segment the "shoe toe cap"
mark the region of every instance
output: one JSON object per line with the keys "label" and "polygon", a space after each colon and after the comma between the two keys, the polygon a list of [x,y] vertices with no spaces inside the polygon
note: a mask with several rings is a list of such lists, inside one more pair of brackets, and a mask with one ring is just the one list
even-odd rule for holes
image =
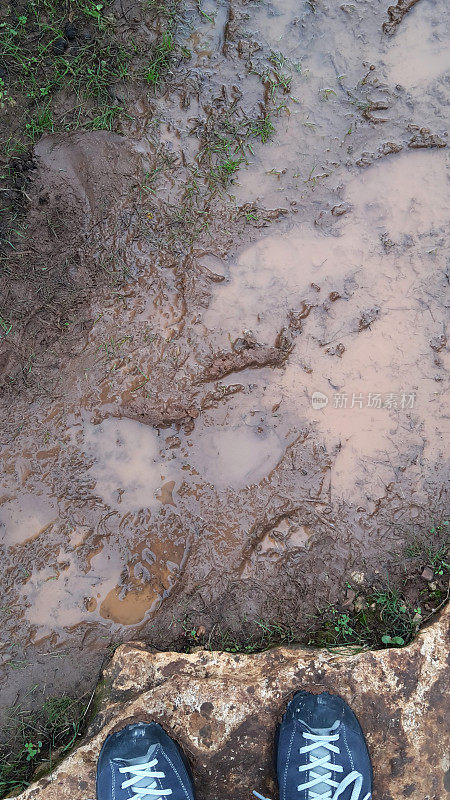
{"label": "shoe toe cap", "polygon": [[354,714],[348,705],[341,697],[324,692],[319,694],[315,694],[305,691],[297,692],[289,705],[288,710],[289,714],[294,718],[301,720],[309,727],[317,729],[330,729],[337,720],[355,730],[360,731],[360,726]]}
{"label": "shoe toe cap", "polygon": [[134,758],[143,756],[147,753],[150,746],[157,743],[164,744],[168,736],[158,723],[133,723],[109,735],[104,743],[101,754],[101,760],[105,761],[115,759],[128,759],[132,753]]}

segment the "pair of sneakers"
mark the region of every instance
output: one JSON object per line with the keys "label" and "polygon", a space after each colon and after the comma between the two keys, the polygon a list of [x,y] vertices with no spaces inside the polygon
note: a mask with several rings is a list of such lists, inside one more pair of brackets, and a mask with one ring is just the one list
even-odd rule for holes
{"label": "pair of sneakers", "polygon": [[[326,693],[316,695],[303,691],[295,694],[288,706],[277,732],[275,751],[280,800],[370,800],[372,791],[372,768],[363,733],[355,714],[340,697]],[[188,763],[180,747],[173,741],[159,724],[152,722],[132,724],[107,737],[100,754],[97,771],[97,800],[195,800],[195,790]],[[255,790],[254,795],[261,800],[268,800]]]}

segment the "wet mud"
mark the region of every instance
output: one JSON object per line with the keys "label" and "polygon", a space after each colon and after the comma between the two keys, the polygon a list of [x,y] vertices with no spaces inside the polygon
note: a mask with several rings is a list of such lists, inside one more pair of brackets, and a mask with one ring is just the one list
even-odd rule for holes
{"label": "wet mud", "polygon": [[[119,133],[85,131],[44,136],[36,145],[27,178],[26,236],[18,253],[24,268],[2,283],[14,325],[1,342],[2,409],[0,503],[2,622],[0,665],[3,707],[48,693],[77,692],[94,683],[99,667],[116,643],[141,638],[162,649],[177,646],[186,618],[210,631],[219,624],[238,631],[243,619],[273,619],[305,631],[316,610],[345,597],[346,582],[370,586],[389,579],[394,587],[406,571],[401,555],[408,538],[444,518],[447,499],[445,469],[447,339],[446,334],[448,187],[445,105],[448,100],[448,53],[445,47],[445,3],[423,0],[388,9],[381,3],[208,3],[203,18],[188,13],[177,35],[190,54],[180,77],[173,73],[166,92],[157,100],[135,89],[128,98],[130,113]],[[218,184],[217,136],[233,137],[233,159],[243,152],[249,109],[258,117],[271,113],[274,130],[267,142],[255,138],[229,182]],[[387,12],[396,36],[384,35]]]}

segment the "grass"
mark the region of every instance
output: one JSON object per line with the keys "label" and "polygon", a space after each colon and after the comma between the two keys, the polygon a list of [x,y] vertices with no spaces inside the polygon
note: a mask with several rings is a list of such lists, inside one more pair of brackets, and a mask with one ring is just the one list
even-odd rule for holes
{"label": "grass", "polygon": [[272,99],[278,91],[288,95],[291,89],[292,77],[284,70],[289,63],[282,53],[272,52],[268,60],[272,67],[271,71],[267,74],[266,79],[270,87]]}
{"label": "grass", "polygon": [[[233,102],[210,110],[206,119],[197,120],[189,132],[199,140],[198,152],[193,162],[182,165],[173,162],[173,157],[162,145],[157,146],[156,161],[151,171],[144,174],[140,188],[142,203],[140,215],[143,234],[149,242],[153,243],[159,254],[178,252],[189,247],[203,235],[214,235],[214,219],[217,215],[217,203],[223,199],[222,210],[227,209],[227,215],[232,225],[238,217],[235,206],[229,203],[228,189],[240,170],[254,154],[253,145],[257,140],[264,144],[270,139],[275,129],[273,122],[274,112],[267,110],[262,114],[245,113]],[[177,186],[177,202],[164,198],[164,189],[160,184],[170,169],[172,184]],[[245,216],[246,221],[251,222],[255,216]]]}
{"label": "grass", "polygon": [[[309,645],[329,647],[348,645],[371,649],[406,645],[413,640],[419,628],[433,616],[448,600],[450,588],[450,566],[448,562],[449,538],[449,521],[444,521],[439,525],[433,526],[427,532],[414,535],[398,559],[404,570],[404,587],[413,580],[416,586],[414,600],[400,588],[391,587],[388,582],[385,587],[358,592],[347,582],[347,589],[356,595],[350,611],[338,606],[331,606],[321,611],[319,624],[314,620],[307,641]],[[425,566],[433,570],[433,580],[427,583],[420,577]]]}
{"label": "grass", "polygon": [[[251,65],[251,70],[254,74],[258,75],[266,88],[268,97],[273,105],[279,102],[280,97],[284,95],[290,95],[292,82],[292,72],[302,73],[301,63],[297,62],[293,62],[288,58],[279,52],[271,51],[265,63],[256,63]],[[285,103],[283,100],[277,109],[285,108]],[[291,100],[298,102],[295,98],[290,97]]]}
{"label": "grass", "polygon": [[[448,539],[441,544],[436,546],[435,540],[430,542],[427,541],[424,545],[428,563],[432,568],[434,573],[441,576],[450,571],[450,565],[448,561]],[[433,538],[440,536],[442,532],[449,528],[449,522],[446,521],[441,525],[430,529],[430,533]]]}
{"label": "grass", "polygon": [[378,649],[384,647],[405,645],[412,641],[422,621],[421,609],[407,602],[398,590],[389,588],[370,592],[362,597],[354,610],[347,612],[340,610],[339,607],[331,606],[321,612],[321,624],[311,632],[307,640],[308,645],[319,647],[331,647],[352,645],[362,648]]}
{"label": "grass", "polygon": [[[431,618],[448,600],[450,593],[448,551],[450,543],[448,534],[450,522],[446,521],[429,530],[425,536],[415,536],[400,556],[405,569],[404,588],[413,578],[416,586],[414,599],[399,587],[391,587],[388,580],[385,587],[355,590],[348,581],[345,588],[355,596],[347,609],[343,603],[327,605],[310,618],[307,632],[297,632],[294,620],[289,624],[274,620],[241,621],[238,633],[216,624],[208,634],[204,627],[187,616],[182,624],[184,639],[183,649],[190,651],[195,647],[237,653],[253,653],[263,651],[275,646],[297,644],[322,648],[345,647],[349,646],[360,649],[376,649],[405,646],[413,640],[419,628]],[[420,577],[423,569],[428,566],[433,570],[433,581],[426,582]]]}
{"label": "grass", "polygon": [[217,626],[207,635],[188,618],[183,623],[186,650],[201,646],[206,649],[248,654],[264,651],[277,646],[299,644],[321,648],[329,648],[343,646],[353,646],[366,649],[378,649],[391,646],[403,646],[412,641],[422,621],[421,609],[408,603],[397,590],[388,589],[370,592],[361,598],[357,609],[347,612],[338,605],[330,605],[311,618],[309,633],[298,635],[293,624],[289,625],[272,620],[242,621],[239,633]]}
{"label": "grass", "polygon": [[413,534],[405,547],[404,555],[408,558],[413,559],[420,559],[425,566],[430,566],[435,574],[442,575],[450,570],[450,566],[447,560],[450,541],[450,521],[444,521],[440,524],[432,527],[427,531],[426,535],[418,534]]}
{"label": "grass", "polygon": [[[39,267],[23,257],[23,245],[27,246],[26,215],[29,205],[27,182],[32,179],[34,166],[33,145],[43,134],[80,129],[122,131],[122,123],[129,118],[128,86],[133,99],[137,93],[153,100],[163,88],[173,60],[185,56],[176,41],[177,29],[183,15],[181,0],[137,0],[145,25],[145,36],[141,27],[124,26],[120,11],[113,11],[113,1],[75,0],[19,0],[14,4],[0,2],[0,74],[0,114],[3,123],[0,143],[9,161],[2,170],[0,202],[0,279],[3,301],[0,305],[0,340],[20,334],[20,324],[32,307],[38,306],[42,315],[52,315],[44,324],[56,338],[58,329],[68,330],[67,320],[74,306],[87,296],[86,286],[76,286],[62,274],[70,268],[50,269],[45,261]],[[105,253],[92,268],[92,287],[102,283],[121,284],[127,275],[118,253]],[[0,388],[15,391],[26,379],[35,380],[35,372],[30,376],[33,359],[25,363],[28,353],[23,356],[20,371],[13,369]],[[48,216],[42,208],[42,224],[48,226],[56,242],[64,236],[64,228],[58,229],[59,220]],[[19,281],[27,285],[25,303]],[[170,169],[167,158],[164,165],[166,172]]]}
{"label": "grass", "polygon": [[175,45],[173,35],[171,30],[167,30],[162,36],[160,42],[155,46],[152,60],[147,69],[145,79],[147,83],[153,86],[157,86],[161,83],[162,76],[168,68]]}
{"label": "grass", "polygon": [[124,104],[118,98],[116,90],[130,82],[159,86],[176,50],[175,37],[178,15],[179,0],[142,3],[148,18],[148,24],[156,29],[154,42],[137,44],[130,32],[127,37],[118,32],[117,21],[112,9],[112,3],[93,0],[72,0],[70,6],[62,0],[23,0],[16,6],[8,6],[0,24],[0,64],[2,71],[0,81],[0,110],[10,118],[15,130],[6,145],[9,153],[18,152],[49,131],[67,131],[80,128],[112,130],[125,112]]}
{"label": "grass", "polygon": [[[21,14],[10,8],[5,20],[0,25],[0,49],[2,53],[2,62],[7,74],[8,101],[4,105],[22,109],[23,128],[17,132],[19,143],[23,132],[28,140],[34,141],[44,132],[55,129],[68,130],[91,121],[113,105],[111,87],[126,78],[134,50],[132,46],[124,47],[115,40],[113,24],[106,14],[106,7],[91,0],[76,0],[71,5],[71,16],[76,22],[68,23],[66,4],[55,0],[30,0],[21,6]],[[54,111],[54,98],[63,90],[74,98],[66,111],[56,118]],[[71,41],[64,35],[68,30]],[[67,28],[70,23],[73,31]]]}
{"label": "grass", "polygon": [[50,100],[33,114],[25,124],[25,133],[33,142],[39,138],[45,133],[54,131],[54,126],[53,117]]}
{"label": "grass", "polygon": [[12,325],[7,323],[0,315],[0,340],[8,335],[12,329]]}
{"label": "grass", "polygon": [[237,633],[227,629],[221,629],[219,625],[213,629],[207,638],[201,627],[197,628],[187,616],[182,625],[186,641],[186,651],[198,646],[211,650],[217,650],[232,653],[250,654],[264,651],[280,645],[289,645],[295,641],[295,635],[293,630],[290,626],[275,622],[271,622],[260,619],[252,623],[243,622],[242,629],[245,633]]}
{"label": "grass", "polygon": [[21,791],[29,785],[30,781],[51,771],[56,761],[72,747],[85,731],[87,725],[91,700],[77,699],[64,696],[47,699],[38,712],[26,712],[17,706],[11,709],[8,729],[6,733],[6,742],[0,750],[0,799],[12,794]]}
{"label": "grass", "polygon": [[[147,23],[154,31],[154,40],[140,44],[119,30],[110,1],[100,3],[93,0],[73,0],[68,8],[64,0],[19,0],[17,7],[9,7],[0,27],[0,65],[7,71],[0,85],[0,98],[6,114],[14,118],[14,131],[4,146],[9,154],[24,152],[45,133],[79,129],[120,130],[120,122],[128,117],[124,86],[139,83],[144,91],[159,92],[177,57],[179,62],[191,53],[176,42],[176,35],[183,13],[182,0],[139,0]],[[257,115],[246,114],[234,104],[212,110],[206,121],[199,120],[195,132],[200,140],[199,152],[194,163],[186,165],[185,176],[180,180],[164,154],[154,174],[143,183],[143,195],[150,191],[156,194],[156,173],[161,171],[163,178],[169,170],[178,187],[178,202],[166,202],[158,186],[158,202],[153,204],[149,197],[142,211],[143,229],[153,236],[156,222],[161,233],[158,247],[171,251],[193,242],[210,226],[209,214],[214,198],[233,181],[239,170],[254,154],[254,142],[268,143],[274,132],[273,116],[277,111],[266,104],[264,111]],[[281,55],[272,53],[268,62],[270,69],[280,72],[287,61]],[[4,214],[4,240],[13,242],[5,223],[10,218]],[[10,186],[14,181],[14,176],[7,179]],[[279,82],[271,72],[275,85]]]}
{"label": "grass", "polygon": [[267,144],[275,130],[272,120],[272,113],[268,112],[260,116],[247,116],[232,105],[218,115],[210,114],[206,120],[195,128],[195,132],[200,139],[201,144],[193,177],[200,180],[215,193],[218,188],[218,184],[225,187],[237,172],[242,164],[247,164],[249,157],[253,152],[252,142],[258,140]]}
{"label": "grass", "polygon": [[256,139],[260,139],[263,144],[269,141],[275,130],[274,126],[268,113],[256,119],[250,119],[245,124],[248,129],[249,136]]}

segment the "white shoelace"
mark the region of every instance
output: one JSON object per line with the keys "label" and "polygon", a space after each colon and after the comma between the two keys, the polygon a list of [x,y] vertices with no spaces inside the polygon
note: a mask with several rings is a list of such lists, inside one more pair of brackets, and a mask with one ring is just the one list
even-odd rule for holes
{"label": "white shoelace", "polygon": [[158,763],[158,759],[155,758],[147,763],[130,765],[125,767],[120,767],[119,772],[123,774],[127,773],[131,775],[129,779],[124,781],[121,785],[122,790],[132,786],[133,795],[132,796],[133,800],[160,800],[172,794],[172,789],[163,789],[157,788],[157,781],[154,779],[161,779],[165,778],[165,772],[154,770]]}
{"label": "white shoelace", "polygon": [[[364,798],[360,797],[363,778],[362,774],[354,770],[339,782],[333,779],[332,772],[341,773],[344,767],[331,763],[331,753],[340,753],[339,749],[333,742],[339,741],[339,734],[316,734],[304,732],[303,737],[308,743],[299,750],[300,755],[309,754],[309,763],[299,767],[299,772],[307,772],[307,781],[298,785],[297,790],[300,792],[308,789],[308,800],[337,800],[350,785],[354,784],[350,800],[370,800],[371,794],[367,793]],[[270,800],[255,791],[252,793],[260,800]]]}

